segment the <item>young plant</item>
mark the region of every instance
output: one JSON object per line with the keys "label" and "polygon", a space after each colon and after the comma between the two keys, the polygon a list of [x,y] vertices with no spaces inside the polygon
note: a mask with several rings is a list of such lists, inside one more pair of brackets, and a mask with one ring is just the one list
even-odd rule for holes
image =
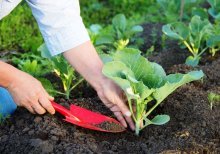
{"label": "young plant", "polygon": [[[57,75],[61,79],[65,93],[66,98],[69,99],[70,97],[70,92],[84,80],[83,78],[77,78],[75,72],[75,71],[69,63],[65,60],[63,56],[57,56],[52,58],[51,58],[53,65],[54,71]],[[74,83],[73,85],[73,81],[77,81]]]}
{"label": "young plant", "polygon": [[212,56],[216,56],[215,55],[219,50],[220,52],[220,35],[211,35],[207,41],[207,45],[209,48],[209,50],[212,55]]}
{"label": "young plant", "polygon": [[[75,73],[75,71],[69,63],[65,60],[63,56],[59,55],[54,57],[50,56],[50,54],[45,44],[44,44],[40,46],[38,50],[42,52],[41,53],[42,57],[47,58],[48,58],[51,60],[53,69],[57,76],[61,79],[63,86],[64,92],[66,93],[59,92],[59,94],[61,94],[65,95],[68,100],[70,97],[70,92],[84,80],[82,77],[78,78]],[[75,83],[72,82],[75,81]]]}
{"label": "young plant", "polygon": [[23,71],[28,73],[32,75],[32,76],[39,77],[49,72],[50,70],[45,68],[44,70],[42,65],[43,64],[41,64],[36,60],[31,61],[31,60],[28,59],[28,60],[21,61],[18,65],[19,68]]}
{"label": "young plant", "polygon": [[[167,75],[162,67],[156,63],[149,61],[142,56],[139,50],[127,48],[119,52],[116,52],[105,64],[103,68],[103,74],[107,77],[111,79],[122,88],[126,95],[131,113],[136,125],[135,132],[138,135],[140,131],[145,127],[151,124],[157,125],[161,125],[167,123],[171,118],[167,115],[157,115],[152,118],[152,113],[161,102],[170,94],[179,87],[187,83],[192,81],[201,79],[203,76],[203,71],[193,71],[186,74],[179,74],[181,73]],[[133,107],[135,108],[133,111]]]}
{"label": "young plant", "polygon": [[95,46],[99,48],[101,46],[103,49],[103,46],[106,46],[107,50],[110,51],[117,49],[121,49],[124,48],[130,44],[139,46],[143,41],[138,39],[136,36],[141,32],[143,31],[143,28],[139,25],[137,25],[133,26],[126,18],[124,14],[117,14],[112,20],[112,24],[104,28],[103,28],[99,25],[91,25],[89,29],[88,30],[92,41]]}
{"label": "young plant", "polygon": [[212,110],[214,105],[219,105],[220,103],[220,95],[215,93],[212,93],[212,92],[208,94],[208,102],[209,100],[211,110]]}
{"label": "young plant", "polygon": [[212,32],[213,28],[212,24],[206,19],[204,20],[200,20],[202,19],[198,16],[193,16],[195,17],[192,17],[191,21],[187,27],[183,22],[178,22],[170,24],[164,25],[162,29],[163,33],[167,35],[169,37],[173,39],[177,40],[186,47],[187,47],[190,52],[191,52],[192,56],[189,56],[186,60],[186,64],[193,66],[199,65],[198,64],[202,54],[208,49],[208,46],[206,44],[207,39],[208,39]]}

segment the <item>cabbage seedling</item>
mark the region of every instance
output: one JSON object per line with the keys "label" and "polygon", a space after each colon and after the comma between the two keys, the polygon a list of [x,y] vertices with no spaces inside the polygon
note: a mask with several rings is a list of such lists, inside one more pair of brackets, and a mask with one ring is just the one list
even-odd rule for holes
{"label": "cabbage seedling", "polygon": [[[201,79],[203,76],[203,71],[193,71],[186,74],[179,74],[181,73],[166,75],[164,70],[159,64],[149,61],[141,55],[139,50],[128,48],[115,53],[112,57],[108,59],[103,68],[103,74],[107,77],[111,79],[122,88],[126,95],[131,113],[136,125],[135,132],[138,135],[140,131],[145,127],[151,124],[157,125],[161,125],[167,123],[171,118],[167,115],[156,115],[153,119],[151,114],[160,103],[170,94],[179,87],[184,84],[192,81]],[[154,104],[150,107],[149,103]],[[135,107],[135,113],[132,108]]]}
{"label": "cabbage seedling", "polygon": [[171,38],[179,41],[186,47],[187,47],[190,52],[191,52],[192,56],[189,56],[186,60],[186,64],[191,66],[195,66],[198,65],[200,59],[202,54],[208,49],[208,45],[207,47],[206,42],[209,37],[212,33],[213,27],[212,25],[207,19],[203,20],[198,16],[197,15],[193,17],[192,17],[191,21],[187,27],[183,22],[178,22],[170,24],[164,25],[162,28],[163,33],[170,37]]}
{"label": "cabbage seedling", "polygon": [[219,105],[220,103],[220,95],[215,93],[212,93],[212,92],[208,94],[208,102],[209,100],[211,110],[212,110],[214,105]]}
{"label": "cabbage seedling", "polygon": [[[68,100],[70,96],[70,92],[76,87],[84,80],[82,77],[78,78],[75,73],[75,71],[69,63],[65,60],[63,56],[56,56],[52,57],[45,44],[42,44],[37,50],[41,52],[41,56],[45,58],[49,58],[52,63],[52,65],[53,69],[57,76],[61,79],[63,86],[64,91],[65,93],[54,91],[54,90],[50,92],[54,92],[60,94],[65,95]],[[74,84],[73,81],[76,81]]]}

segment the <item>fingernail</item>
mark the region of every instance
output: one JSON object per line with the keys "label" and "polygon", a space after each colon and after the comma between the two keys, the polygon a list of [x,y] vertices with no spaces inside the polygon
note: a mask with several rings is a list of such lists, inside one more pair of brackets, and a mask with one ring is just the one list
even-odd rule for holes
{"label": "fingernail", "polygon": [[129,117],[131,116],[131,112],[129,111],[128,111],[124,114]]}

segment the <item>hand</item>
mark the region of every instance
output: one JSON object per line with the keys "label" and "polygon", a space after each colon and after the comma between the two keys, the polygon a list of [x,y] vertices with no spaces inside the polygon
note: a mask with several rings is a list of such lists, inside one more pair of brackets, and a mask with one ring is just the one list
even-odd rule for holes
{"label": "hand", "polygon": [[56,112],[55,111],[50,101],[53,100],[53,97],[49,96],[49,95],[45,90],[41,84],[38,80],[31,76],[26,73],[25,73],[18,70],[15,73],[15,77],[12,82],[11,82],[7,88],[14,100],[17,105],[20,106],[24,107],[34,114],[36,113],[40,114],[44,114],[47,110],[50,114],[54,114]]}
{"label": "hand", "polygon": [[[135,131],[135,127],[133,121],[131,117],[131,113],[128,108],[124,102],[125,101],[123,98],[123,92],[120,87],[119,87],[112,81],[106,78],[102,85],[103,85],[102,88],[97,91],[97,93],[99,97],[106,106],[113,112],[116,117],[124,127],[127,127],[127,124],[128,123],[131,129]],[[125,122],[127,121],[127,123]]]}
{"label": "hand", "polygon": [[77,71],[85,78],[87,82],[91,84],[94,89],[96,90],[98,95],[104,104],[112,111],[113,111],[118,120],[119,120],[124,127],[127,127],[127,122],[132,130],[134,130],[135,129],[133,121],[131,117],[131,114],[128,108],[124,102],[122,98],[123,94],[122,90],[111,80],[105,77],[102,73],[103,64],[96,51],[94,47],[90,41],[88,41],[74,48],[67,51],[63,54],[64,56]]}

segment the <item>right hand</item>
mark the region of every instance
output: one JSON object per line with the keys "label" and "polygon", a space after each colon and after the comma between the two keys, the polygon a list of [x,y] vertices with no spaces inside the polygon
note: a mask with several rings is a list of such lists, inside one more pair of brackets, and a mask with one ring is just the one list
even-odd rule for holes
{"label": "right hand", "polygon": [[15,73],[15,77],[13,81],[11,82],[7,88],[8,90],[12,96],[16,104],[19,106],[25,107],[27,109],[32,113],[35,114],[35,113],[40,114],[44,114],[47,110],[50,114],[54,114],[56,112],[55,111],[50,101],[54,100],[53,99],[45,90],[42,85],[38,80],[26,73],[19,70],[16,72]]}
{"label": "right hand", "polygon": [[103,81],[99,81],[103,83],[101,84],[101,88],[97,89],[97,93],[99,97],[106,106],[113,112],[116,117],[124,127],[127,127],[127,123],[128,123],[131,129],[134,130],[135,130],[135,126],[131,116],[131,112],[130,112],[128,107],[125,103],[125,101],[122,89],[118,86],[111,80],[105,77],[103,77]]}

